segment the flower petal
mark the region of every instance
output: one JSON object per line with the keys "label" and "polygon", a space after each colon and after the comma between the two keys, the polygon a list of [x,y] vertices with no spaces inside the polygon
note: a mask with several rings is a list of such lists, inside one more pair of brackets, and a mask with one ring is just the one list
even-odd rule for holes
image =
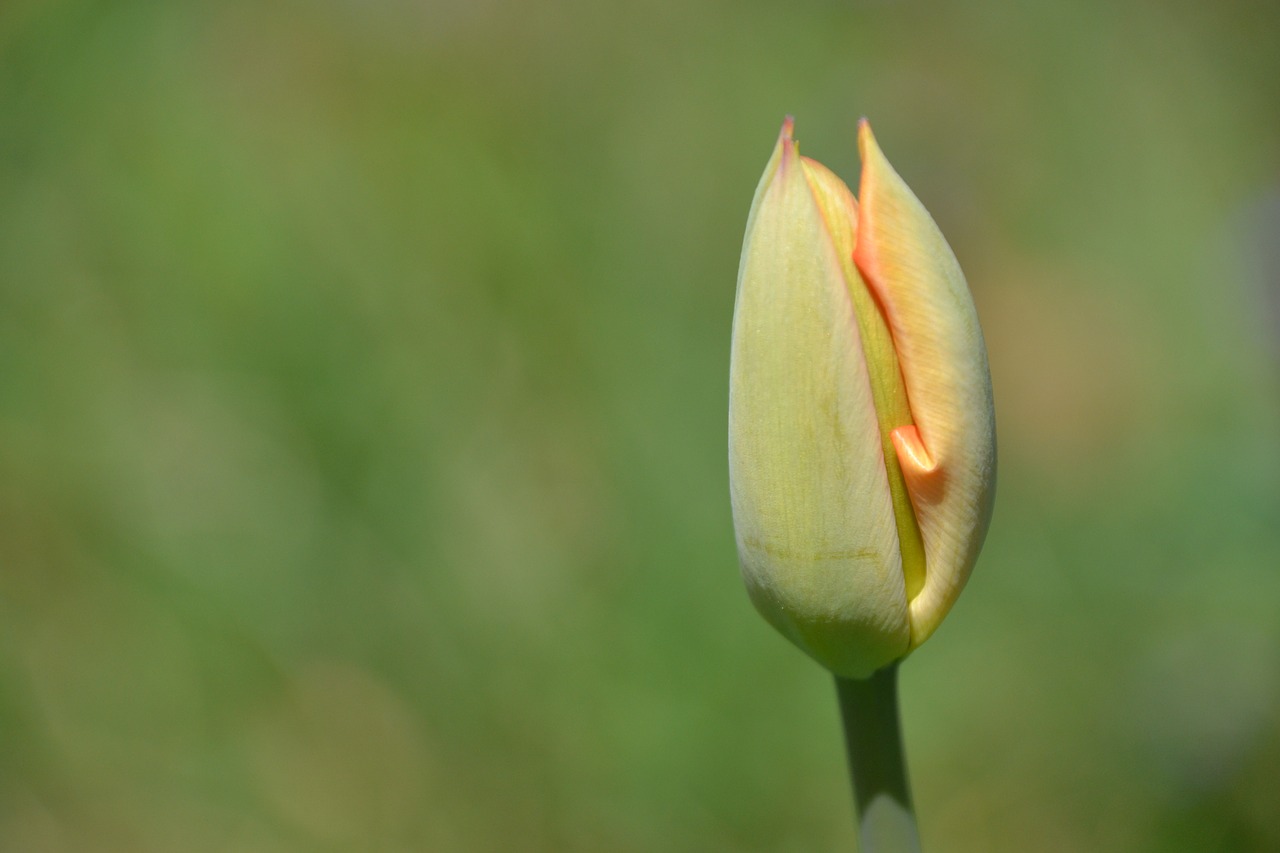
{"label": "flower petal", "polygon": [[857,322],[878,420],[890,491],[894,505],[906,593],[910,600],[923,588],[926,570],[923,544],[906,484],[891,438],[892,431],[899,426],[911,424],[911,416],[894,342],[882,308],[873,296],[854,261],[857,233],[857,202],[841,179],[823,165],[803,156],[801,161],[840,260]]}
{"label": "flower petal", "polygon": [[734,317],[730,388],[730,486],[743,577],[756,608],[780,631],[825,666],[844,677],[863,677],[905,653],[911,636],[895,520],[874,404],[860,337],[836,245],[804,170],[787,124],[758,190],[743,250]]}
{"label": "flower petal", "polygon": [[951,607],[972,570],[988,527],[993,503],[996,464],[994,410],[984,342],[970,292],[955,257],[930,215],[882,154],[865,119],[858,130],[862,164],[859,232],[854,261],[885,309],[896,345],[914,425],[894,430],[893,438],[924,542],[927,567],[923,589],[910,601],[912,647],[918,646],[932,633]]}

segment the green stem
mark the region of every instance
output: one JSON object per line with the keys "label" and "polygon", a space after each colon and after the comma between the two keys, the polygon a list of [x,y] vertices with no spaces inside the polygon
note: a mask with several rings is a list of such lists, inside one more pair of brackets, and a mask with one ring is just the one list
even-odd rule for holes
{"label": "green stem", "polygon": [[920,844],[907,776],[897,697],[897,663],[875,673],[866,680],[836,678],[858,821],[859,850],[863,853],[920,853]]}

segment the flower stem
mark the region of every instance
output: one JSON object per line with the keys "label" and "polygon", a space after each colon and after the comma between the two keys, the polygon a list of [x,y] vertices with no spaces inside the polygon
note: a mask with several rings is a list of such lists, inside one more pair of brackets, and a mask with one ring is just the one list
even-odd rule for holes
{"label": "flower stem", "polygon": [[865,679],[836,678],[857,815],[860,853],[920,853],[920,844],[907,776],[897,697],[897,666],[896,662]]}

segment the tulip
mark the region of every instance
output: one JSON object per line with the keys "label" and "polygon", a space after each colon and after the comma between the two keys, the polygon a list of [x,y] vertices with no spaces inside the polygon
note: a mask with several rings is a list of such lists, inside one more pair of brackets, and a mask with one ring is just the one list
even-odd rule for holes
{"label": "tulip", "polygon": [[754,606],[785,636],[840,678],[862,679],[904,657],[931,635],[953,605],[972,570],[988,526],[993,504],[996,463],[993,402],[985,348],[973,302],[959,265],[933,219],[884,157],[865,118],[857,132],[862,165],[859,202],[843,182],[820,163],[800,156],[788,117],[754,196],[742,251],[733,324],[730,388],[729,451],[732,508],[742,574]]}

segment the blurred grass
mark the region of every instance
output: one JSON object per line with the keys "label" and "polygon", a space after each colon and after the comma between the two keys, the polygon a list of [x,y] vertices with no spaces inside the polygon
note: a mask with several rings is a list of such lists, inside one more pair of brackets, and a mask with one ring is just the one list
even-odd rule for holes
{"label": "blurred grass", "polygon": [[794,112],[804,152],[856,176],[855,119],[869,114],[888,155],[939,220],[967,271],[987,330],[1000,421],[1001,479],[995,524],[971,586],[939,635],[904,668],[906,728],[926,849],[941,851],[1259,851],[1280,849],[1280,448],[1280,112],[1280,16],[1271,4],[814,2],[801,4],[464,0],[218,4],[17,0],[0,7],[0,850],[30,851],[539,850],[849,850],[851,814],[829,681],[753,614],[737,579],[725,471],[726,374],[733,283],[746,208],[782,116]]}

